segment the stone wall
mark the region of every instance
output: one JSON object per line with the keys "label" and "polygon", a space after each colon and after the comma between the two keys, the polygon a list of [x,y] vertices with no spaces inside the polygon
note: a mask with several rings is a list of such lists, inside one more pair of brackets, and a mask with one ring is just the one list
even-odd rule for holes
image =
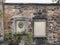
{"label": "stone wall", "polygon": [[59,44],[60,42],[60,6],[58,5],[5,5],[4,9],[5,9],[4,13],[5,11],[4,16],[4,22],[5,26],[4,24],[5,30],[5,32],[8,33],[12,31],[13,30],[15,29],[11,28],[12,26],[9,27],[10,23],[8,22],[11,22],[11,18],[15,16],[21,16],[25,17],[29,19],[29,29],[30,27],[33,31],[33,29],[31,24],[33,20],[31,19],[34,17],[37,15],[39,15],[37,14],[41,12],[42,14],[43,15],[47,17],[47,38],[49,43],[54,44]]}
{"label": "stone wall", "polygon": [[1,38],[0,36],[0,41],[3,41],[4,37],[4,31],[3,20],[3,9],[2,0],[0,0],[0,34]]}

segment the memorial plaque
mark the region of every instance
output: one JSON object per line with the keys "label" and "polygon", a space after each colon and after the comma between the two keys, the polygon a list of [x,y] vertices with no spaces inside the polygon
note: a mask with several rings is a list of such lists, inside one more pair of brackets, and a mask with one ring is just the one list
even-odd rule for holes
{"label": "memorial plaque", "polygon": [[25,26],[24,22],[26,21],[16,21],[16,30],[17,32],[21,32],[25,30]]}
{"label": "memorial plaque", "polygon": [[14,23],[13,21],[14,25],[13,23],[14,27],[14,33],[18,33],[19,32],[20,33],[24,31],[28,32],[28,22],[27,18],[23,17],[14,17]]}
{"label": "memorial plaque", "polygon": [[37,20],[35,21],[34,22],[34,37],[46,37],[46,20]]}

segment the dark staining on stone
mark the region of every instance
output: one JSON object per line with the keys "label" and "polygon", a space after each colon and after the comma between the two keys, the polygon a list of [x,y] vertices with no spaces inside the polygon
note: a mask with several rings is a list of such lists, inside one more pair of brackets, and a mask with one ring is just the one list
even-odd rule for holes
{"label": "dark staining on stone", "polygon": [[56,7],[53,9],[56,10]]}
{"label": "dark staining on stone", "polygon": [[59,7],[56,8],[59,9]]}
{"label": "dark staining on stone", "polygon": [[56,21],[59,25],[60,23],[60,16],[57,16],[56,19]]}
{"label": "dark staining on stone", "polygon": [[22,13],[22,11],[23,10],[19,9],[19,12]]}
{"label": "dark staining on stone", "polygon": [[42,11],[43,13],[47,13],[46,9],[43,9]]}
{"label": "dark staining on stone", "polygon": [[14,20],[12,17],[10,20]]}
{"label": "dark staining on stone", "polygon": [[51,10],[54,11],[54,9]]}
{"label": "dark staining on stone", "polygon": [[9,29],[12,29],[10,28],[12,27],[8,26]]}
{"label": "dark staining on stone", "polygon": [[52,30],[48,30],[49,34],[50,33],[54,32]]}
{"label": "dark staining on stone", "polygon": [[54,34],[53,37],[54,38],[56,38]]}
{"label": "dark staining on stone", "polygon": [[42,13],[40,9],[38,12],[32,13],[36,16],[37,15],[41,15]]}
{"label": "dark staining on stone", "polygon": [[36,13],[33,13],[33,15],[36,15]]}

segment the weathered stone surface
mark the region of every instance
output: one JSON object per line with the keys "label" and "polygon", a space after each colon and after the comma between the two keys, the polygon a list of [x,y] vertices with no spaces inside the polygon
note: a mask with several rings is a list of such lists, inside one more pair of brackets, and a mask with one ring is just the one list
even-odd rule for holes
{"label": "weathered stone surface", "polygon": [[[8,19],[3,22],[6,24],[5,28],[6,26],[9,31],[8,24],[9,26],[8,22],[10,21],[9,17],[10,18],[14,16],[22,16],[27,18],[31,20],[29,22],[31,23],[33,21],[32,18],[37,15],[41,12],[43,16],[44,14],[47,18],[47,36],[48,42],[53,44],[57,44],[60,39],[59,35],[60,37],[59,33],[60,35],[59,31],[60,33],[60,6],[48,6],[34,5],[5,5],[4,9],[5,7],[5,13],[6,17],[5,15],[4,18],[5,20],[7,16]],[[30,25],[32,30],[33,30],[32,27],[32,25]],[[6,15],[7,14],[9,15]],[[41,15],[40,14],[40,16],[41,16]],[[59,41],[59,43],[60,43],[60,42]]]}
{"label": "weathered stone surface", "polygon": [[3,41],[4,37],[4,31],[3,20],[3,9],[2,0],[0,0],[0,34],[1,38],[0,36],[0,41]]}

